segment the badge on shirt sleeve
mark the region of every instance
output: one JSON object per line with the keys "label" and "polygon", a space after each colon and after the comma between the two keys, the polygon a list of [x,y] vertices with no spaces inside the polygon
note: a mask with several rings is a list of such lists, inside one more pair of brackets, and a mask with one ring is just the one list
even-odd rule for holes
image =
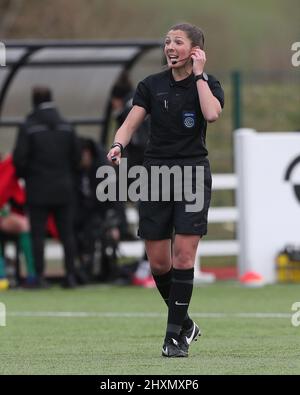
{"label": "badge on shirt sleeve", "polygon": [[184,127],[189,128],[193,128],[195,125],[195,120],[196,116],[195,112],[191,111],[187,112],[188,111],[184,111],[183,114],[183,121]]}

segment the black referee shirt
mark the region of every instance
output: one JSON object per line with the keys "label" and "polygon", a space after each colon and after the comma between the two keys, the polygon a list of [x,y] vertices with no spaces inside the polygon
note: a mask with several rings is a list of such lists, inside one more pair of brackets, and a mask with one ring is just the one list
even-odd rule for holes
{"label": "black referee shirt", "polygon": [[[175,81],[172,74],[171,69],[163,72],[149,76],[138,84],[133,100],[133,105],[137,105],[143,107],[151,116],[151,131],[148,145],[145,152],[145,157],[152,158],[173,158],[206,157],[208,153],[205,145],[207,122],[202,115],[196,83],[193,74],[181,81]],[[219,101],[223,109],[224,104],[224,92],[219,82],[212,75],[208,75],[208,84],[213,94]]]}

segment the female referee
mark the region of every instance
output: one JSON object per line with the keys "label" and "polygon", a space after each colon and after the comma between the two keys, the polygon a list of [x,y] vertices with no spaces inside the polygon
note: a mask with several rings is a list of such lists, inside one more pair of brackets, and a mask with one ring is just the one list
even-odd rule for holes
{"label": "female referee", "polygon": [[207,217],[211,194],[211,176],[205,141],[207,122],[217,121],[224,104],[224,94],[220,84],[212,75],[207,75],[204,71],[206,56],[204,49],[204,35],[200,28],[183,22],[172,27],[166,35],[164,47],[168,70],[149,76],[138,84],[133,101],[133,107],[126,119],[117,132],[112,146],[108,154],[108,160],[119,162],[124,148],[129,142],[133,134],[147,115],[151,114],[151,132],[145,153],[144,166],[150,172],[152,166],[166,166],[170,168],[175,165],[183,169],[186,166],[193,166],[193,184],[195,180],[195,166],[204,166],[204,204],[201,211],[187,213],[185,201],[142,201],[140,207],[139,236],[145,240],[146,250],[155,282],[160,293],[168,307],[168,316],[166,332],[161,354],[165,357],[187,357],[190,343],[200,335],[200,330],[196,323],[189,317],[188,310],[193,287],[195,255],[199,241],[207,232]]}

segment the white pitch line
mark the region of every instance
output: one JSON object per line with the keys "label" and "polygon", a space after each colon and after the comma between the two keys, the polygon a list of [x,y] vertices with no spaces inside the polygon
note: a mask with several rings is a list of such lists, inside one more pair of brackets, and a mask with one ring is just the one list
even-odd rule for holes
{"label": "white pitch line", "polygon": [[[166,314],[162,313],[148,312],[150,313],[142,312],[69,312],[47,311],[22,311],[13,311],[11,312],[7,312],[7,316],[18,317],[40,317],[71,318],[140,318],[155,318],[166,317]],[[205,318],[261,318],[266,319],[283,318],[291,318],[292,314],[290,313],[263,313],[259,312],[247,313],[191,313],[192,317]]]}

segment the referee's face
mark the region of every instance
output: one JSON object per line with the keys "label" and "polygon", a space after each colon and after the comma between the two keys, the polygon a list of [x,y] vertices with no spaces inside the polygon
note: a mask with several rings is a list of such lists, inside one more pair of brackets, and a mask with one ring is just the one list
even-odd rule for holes
{"label": "referee's face", "polygon": [[183,67],[190,59],[190,53],[192,48],[192,44],[190,40],[187,36],[186,32],[179,30],[172,30],[167,33],[165,40],[164,52],[166,57],[167,61],[169,67],[176,68]]}

